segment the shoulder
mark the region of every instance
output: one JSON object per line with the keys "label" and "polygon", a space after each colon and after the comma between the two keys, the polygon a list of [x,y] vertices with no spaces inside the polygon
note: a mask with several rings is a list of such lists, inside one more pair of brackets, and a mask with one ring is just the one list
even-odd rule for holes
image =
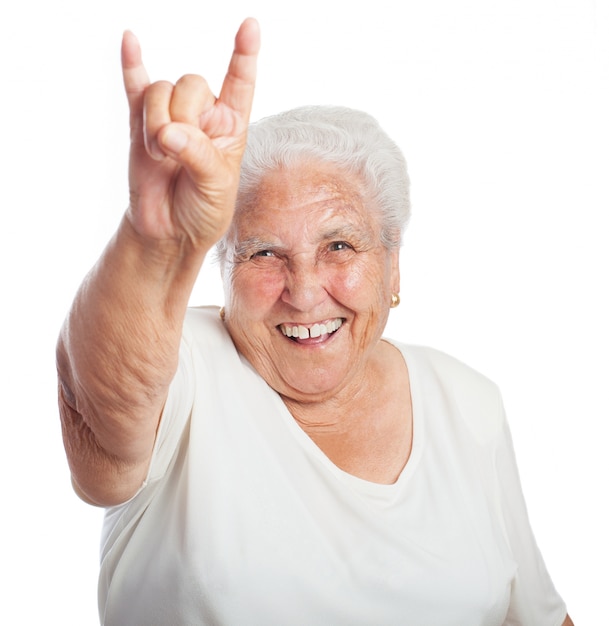
{"label": "shoulder", "polygon": [[497,437],[503,429],[505,418],[501,394],[497,385],[485,375],[458,359],[442,351],[424,346],[405,345],[397,343],[396,345],[402,350],[411,376],[418,377],[418,384],[429,392],[439,392],[444,394],[478,441],[482,443]]}
{"label": "shoulder", "polygon": [[494,396],[497,392],[497,385],[485,375],[457,358],[437,349],[425,346],[403,345],[402,347],[407,354],[415,357],[418,361],[423,363],[445,382],[466,392],[470,391],[480,392]]}
{"label": "shoulder", "polygon": [[224,324],[220,317],[220,308],[216,306],[199,306],[188,308],[185,316],[182,334],[182,339],[185,344],[191,347],[198,346],[203,346],[208,349],[219,348],[225,348],[230,344],[232,347],[232,342]]}
{"label": "shoulder", "polygon": [[224,327],[220,315],[220,308],[217,306],[196,306],[187,308],[184,323],[185,330],[192,332],[199,330],[215,331],[220,332],[220,329]]}
{"label": "shoulder", "polygon": [[247,369],[245,361],[236,348],[226,326],[220,316],[220,308],[216,306],[202,306],[187,308],[182,333],[182,342],[180,350],[180,358],[182,365],[192,369],[197,386],[204,385],[209,388],[218,385],[224,388],[228,381],[234,381],[236,376]]}

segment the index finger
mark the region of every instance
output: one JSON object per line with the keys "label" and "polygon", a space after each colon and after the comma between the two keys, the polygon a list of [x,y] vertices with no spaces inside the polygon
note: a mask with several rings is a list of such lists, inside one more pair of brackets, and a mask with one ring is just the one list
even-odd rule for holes
{"label": "index finger", "polygon": [[141,48],[135,35],[129,31],[124,31],[121,49],[121,60],[124,86],[129,105],[132,120],[143,112],[143,95],[150,82],[147,72],[142,61]]}
{"label": "index finger", "polygon": [[249,117],[253,100],[256,77],[256,70],[257,58],[260,47],[260,31],[258,22],[253,18],[248,18],[241,25],[235,39],[235,45],[226,76],[223,83],[219,98],[221,102],[242,115],[246,121]]}

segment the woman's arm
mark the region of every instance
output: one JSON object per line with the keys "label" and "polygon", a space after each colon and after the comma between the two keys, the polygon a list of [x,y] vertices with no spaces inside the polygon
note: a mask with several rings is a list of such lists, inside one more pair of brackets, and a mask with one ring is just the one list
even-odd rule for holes
{"label": "woman's arm", "polygon": [[124,35],[122,51],[123,76],[130,109],[131,143],[129,168],[130,204],[117,232],[79,290],[58,339],[57,351],[60,411],[65,446],[76,491],[87,501],[100,505],[112,505],[128,499],[138,489],[146,475],[161,411],[175,370],[182,325],[191,290],[205,256],[231,223],[253,94],[259,34],[255,20],[245,20],[236,36],[234,52],[219,98],[215,98],[202,77],[185,75],[176,85],[164,82],[149,84],[137,40],[130,32]]}
{"label": "woman's arm", "polygon": [[569,615],[567,615],[564,621],[562,626],[574,626],[574,625]]}

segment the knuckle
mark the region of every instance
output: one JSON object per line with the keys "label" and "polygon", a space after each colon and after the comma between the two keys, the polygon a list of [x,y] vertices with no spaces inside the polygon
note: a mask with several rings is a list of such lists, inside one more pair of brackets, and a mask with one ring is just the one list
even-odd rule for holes
{"label": "knuckle", "polygon": [[188,74],[181,77],[178,81],[172,95],[170,109],[172,118],[177,121],[185,122],[194,126],[198,126],[198,118],[202,111],[214,105],[215,99],[209,88],[206,80],[201,76],[192,74]]}
{"label": "knuckle", "polygon": [[191,90],[202,92],[209,90],[208,84],[205,78],[199,75],[193,74],[186,74],[179,79],[176,84],[176,88],[180,89]]}
{"label": "knuckle", "polygon": [[157,95],[164,95],[170,92],[174,89],[174,85],[170,82],[165,80],[160,80],[162,81],[157,81],[149,85],[146,90],[146,96],[151,97]]}
{"label": "knuckle", "polygon": [[173,85],[167,81],[159,81],[150,85],[146,90],[144,97],[144,110],[149,114],[155,111],[159,111],[165,107],[166,107],[170,99],[173,88]]}

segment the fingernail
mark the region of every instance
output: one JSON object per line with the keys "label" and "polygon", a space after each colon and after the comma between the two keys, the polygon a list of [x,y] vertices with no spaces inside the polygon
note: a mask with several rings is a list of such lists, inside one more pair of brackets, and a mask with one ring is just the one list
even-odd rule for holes
{"label": "fingernail", "polygon": [[170,127],[162,134],[161,139],[162,146],[169,151],[178,154],[186,147],[188,140],[187,134],[179,128]]}

